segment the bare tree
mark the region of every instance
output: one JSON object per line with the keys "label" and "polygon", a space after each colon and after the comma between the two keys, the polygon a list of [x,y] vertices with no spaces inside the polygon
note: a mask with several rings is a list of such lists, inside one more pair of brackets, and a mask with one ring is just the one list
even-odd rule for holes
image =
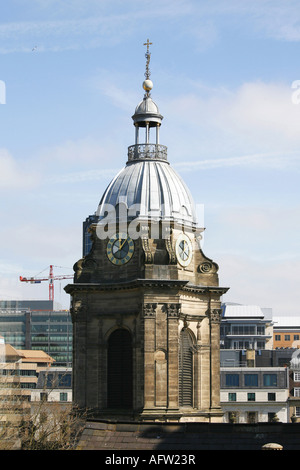
{"label": "bare tree", "polygon": [[84,415],[72,407],[64,407],[57,403],[52,403],[42,400],[36,408],[30,415],[24,415],[20,423],[19,430],[20,447],[24,450],[70,450],[75,448],[79,437],[84,427]]}
{"label": "bare tree", "polygon": [[[30,395],[26,389],[22,389],[17,379],[7,375],[4,376],[0,370],[0,450],[20,449],[25,450],[70,450],[75,448],[79,437],[84,427],[86,413],[78,411],[75,406],[70,403],[49,402],[45,399],[38,401],[30,402]],[[50,390],[46,390],[44,396],[46,397]]]}

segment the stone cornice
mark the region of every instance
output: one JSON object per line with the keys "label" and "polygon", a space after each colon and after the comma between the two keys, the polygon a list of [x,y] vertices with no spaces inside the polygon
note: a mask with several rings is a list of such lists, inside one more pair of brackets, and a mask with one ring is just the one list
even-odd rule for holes
{"label": "stone cornice", "polygon": [[137,279],[129,281],[122,281],[110,283],[79,283],[69,284],[64,288],[67,293],[71,294],[76,291],[107,291],[116,290],[133,289],[141,287],[176,288],[183,288],[188,281],[176,280],[145,279]]}
{"label": "stone cornice", "polygon": [[204,293],[209,293],[224,294],[230,289],[226,287],[210,286],[196,285],[190,284],[189,283],[183,287],[183,290],[187,292]]}
{"label": "stone cornice", "polygon": [[80,283],[68,284],[64,289],[69,294],[80,291],[104,291],[136,289],[141,287],[162,288],[166,288],[180,289],[185,292],[204,293],[214,293],[220,295],[225,294],[229,288],[214,286],[200,286],[189,284],[189,281],[185,280],[154,279],[134,279],[136,280],[114,282],[110,283]]}

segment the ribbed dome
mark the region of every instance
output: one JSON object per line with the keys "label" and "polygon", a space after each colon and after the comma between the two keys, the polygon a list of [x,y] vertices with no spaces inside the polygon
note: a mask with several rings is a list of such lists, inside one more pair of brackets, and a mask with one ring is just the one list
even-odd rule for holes
{"label": "ribbed dome", "polygon": [[[162,220],[175,221],[193,226],[196,226],[196,213],[192,197],[187,187],[180,177],[167,162],[150,160],[130,162],[119,172],[109,185],[101,199],[99,216],[101,213],[101,207],[105,204],[109,204],[115,207],[118,203],[125,203],[129,209],[136,204],[131,218],[129,213],[129,219],[139,216],[143,218]],[[136,209],[140,212],[136,215]]]}
{"label": "ribbed dome", "polygon": [[145,97],[138,105],[135,110],[135,115],[137,114],[154,113],[159,114],[159,110],[158,107],[150,97]]}
{"label": "ribbed dome", "polygon": [[139,103],[135,110],[135,112],[132,118],[134,122],[139,124],[139,126],[144,127],[146,122],[149,122],[150,127],[154,126],[158,123],[160,124],[163,118],[159,111],[158,107],[149,95],[145,95],[143,100]]}

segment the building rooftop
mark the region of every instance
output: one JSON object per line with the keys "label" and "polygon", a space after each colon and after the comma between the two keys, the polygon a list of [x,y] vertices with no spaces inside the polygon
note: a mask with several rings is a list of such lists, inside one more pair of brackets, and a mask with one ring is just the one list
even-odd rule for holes
{"label": "building rooftop", "polygon": [[283,315],[279,316],[273,316],[274,328],[282,327],[280,328],[287,327],[291,327],[300,328],[300,315],[292,315],[286,316],[287,315]]}
{"label": "building rooftop", "polygon": [[2,343],[1,350],[1,362],[10,362],[33,363],[43,363],[46,365],[51,365],[55,360],[45,352],[42,350],[22,350],[14,348],[11,344]]}
{"label": "building rooftop", "polygon": [[54,359],[45,352],[42,350],[16,350],[20,355],[22,359],[22,362],[38,362],[53,363]]}
{"label": "building rooftop", "polygon": [[255,305],[228,304],[224,304],[223,309],[223,319],[230,318],[250,318],[248,317],[257,318],[263,318],[268,320],[272,320],[272,309],[268,308],[263,308],[259,306]]}

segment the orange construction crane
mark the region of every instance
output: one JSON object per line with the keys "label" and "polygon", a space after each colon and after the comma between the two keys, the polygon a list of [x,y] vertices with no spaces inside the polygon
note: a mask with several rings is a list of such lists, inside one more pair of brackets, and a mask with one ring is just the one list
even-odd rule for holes
{"label": "orange construction crane", "polygon": [[19,277],[20,281],[24,282],[28,282],[33,284],[37,283],[41,283],[43,281],[48,281],[49,283],[49,300],[54,300],[54,280],[71,279],[73,278],[73,275],[66,275],[54,276],[53,273],[53,265],[50,265],[49,276],[47,277],[23,277],[21,276]]}

